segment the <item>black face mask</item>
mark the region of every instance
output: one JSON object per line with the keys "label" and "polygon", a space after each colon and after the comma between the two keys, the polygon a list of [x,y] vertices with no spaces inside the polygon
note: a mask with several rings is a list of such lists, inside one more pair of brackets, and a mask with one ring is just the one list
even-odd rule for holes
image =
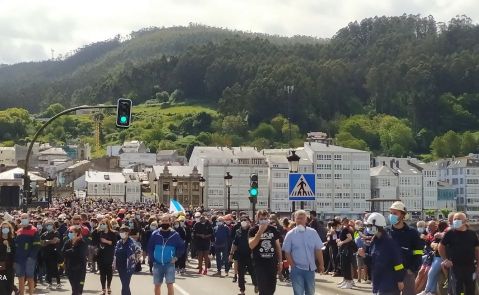
{"label": "black face mask", "polygon": [[161,228],[164,230],[165,230],[169,229],[170,225],[171,224],[161,224]]}

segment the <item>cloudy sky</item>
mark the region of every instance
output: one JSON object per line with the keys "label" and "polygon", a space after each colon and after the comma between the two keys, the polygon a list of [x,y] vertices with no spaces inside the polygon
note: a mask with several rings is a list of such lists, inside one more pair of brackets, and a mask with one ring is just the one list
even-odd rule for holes
{"label": "cloudy sky", "polygon": [[479,7],[476,0],[133,0],[84,0],[80,1],[70,0],[0,0],[0,63],[13,63],[25,61],[50,59],[52,48],[56,54],[65,53],[83,45],[109,38],[117,34],[126,35],[133,30],[151,26],[163,26],[186,25],[191,22],[226,28],[291,36],[296,34],[324,37],[331,37],[338,30],[352,21],[379,15],[400,15],[404,13],[410,14],[433,15],[437,21],[447,21],[457,15],[465,14],[472,18],[475,23],[479,18]]}

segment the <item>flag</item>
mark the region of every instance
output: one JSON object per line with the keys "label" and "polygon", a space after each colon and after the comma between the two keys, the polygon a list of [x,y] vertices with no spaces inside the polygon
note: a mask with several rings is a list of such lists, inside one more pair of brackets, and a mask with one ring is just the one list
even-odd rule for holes
{"label": "flag", "polygon": [[184,208],[177,200],[173,199],[171,200],[170,201],[170,205],[169,212],[171,213],[180,212],[184,212],[185,210]]}

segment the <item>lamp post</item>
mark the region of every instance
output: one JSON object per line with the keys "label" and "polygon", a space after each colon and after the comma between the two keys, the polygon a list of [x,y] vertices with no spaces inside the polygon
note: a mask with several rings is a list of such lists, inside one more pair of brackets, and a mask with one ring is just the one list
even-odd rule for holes
{"label": "lamp post", "polygon": [[160,178],[158,177],[159,178],[155,178],[154,181],[157,182],[157,187],[155,195],[155,204],[157,204],[157,197],[159,194],[160,189],[159,191],[160,183]]}
{"label": "lamp post", "polygon": [[231,179],[232,181],[233,176],[230,175],[230,172],[226,172],[226,174],[224,177],[225,185],[227,188],[227,213],[230,213],[230,204],[231,200],[230,189],[232,185]]}
{"label": "lamp post", "polygon": [[172,180],[172,184],[174,189],[174,192],[173,197],[175,201],[176,199],[176,191],[178,183],[178,182],[177,178],[173,178]]}
{"label": "lamp post", "polygon": [[49,175],[45,182],[45,184],[48,190],[48,201],[49,207],[52,202],[52,190],[54,183],[54,179],[52,179]]}
{"label": "lamp post", "polygon": [[111,183],[108,183],[109,191],[109,201],[111,198]]}
{"label": "lamp post", "polygon": [[126,205],[127,199],[127,180],[125,180],[124,183],[124,202]]}
{"label": "lamp post", "polygon": [[204,207],[204,189],[206,181],[206,179],[205,178],[201,176],[199,179],[199,184],[201,188],[201,205],[199,205]]}
{"label": "lamp post", "polygon": [[[287,161],[288,159],[290,173],[297,173],[299,169],[299,164],[300,158],[297,154],[296,156],[296,151],[292,150],[291,153],[291,155],[287,157]],[[295,201],[292,201],[292,212],[296,211],[295,210]],[[301,206],[303,209],[303,202],[301,202]]]}

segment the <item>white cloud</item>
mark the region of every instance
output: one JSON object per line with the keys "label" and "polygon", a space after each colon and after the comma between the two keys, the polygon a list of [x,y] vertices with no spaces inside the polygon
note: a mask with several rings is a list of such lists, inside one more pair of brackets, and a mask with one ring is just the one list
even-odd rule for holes
{"label": "white cloud", "polygon": [[97,1],[91,0],[75,1],[53,0],[40,1],[34,0],[0,0],[0,63],[11,63],[25,61],[47,59],[50,55],[50,49],[54,49],[56,53],[64,53],[90,43],[106,39],[118,34],[125,35],[132,31],[151,26],[162,26],[185,25],[191,22],[233,29],[291,36],[296,34],[323,37],[330,37],[350,22],[373,16],[410,14],[433,15],[437,21],[447,21],[457,15],[466,14],[474,20],[479,19],[479,10],[475,0],[288,0],[140,0],[133,1],[116,0],[105,0]]}

